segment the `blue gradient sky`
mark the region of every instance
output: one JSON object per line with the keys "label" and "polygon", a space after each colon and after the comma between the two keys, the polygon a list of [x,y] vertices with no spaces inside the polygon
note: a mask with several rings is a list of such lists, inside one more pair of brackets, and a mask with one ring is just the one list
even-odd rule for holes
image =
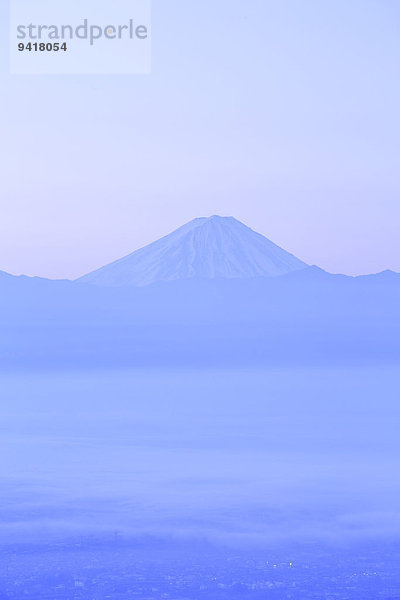
{"label": "blue gradient sky", "polygon": [[75,277],[132,251],[193,218],[216,213],[235,216],[306,261],[335,272],[358,274],[391,268],[400,271],[400,116],[400,5],[398,0],[228,0],[193,2],[182,0],[153,0],[153,74],[149,76],[8,76],[7,7],[1,7],[1,93],[0,98],[2,179],[0,233],[0,270],[53,277]]}

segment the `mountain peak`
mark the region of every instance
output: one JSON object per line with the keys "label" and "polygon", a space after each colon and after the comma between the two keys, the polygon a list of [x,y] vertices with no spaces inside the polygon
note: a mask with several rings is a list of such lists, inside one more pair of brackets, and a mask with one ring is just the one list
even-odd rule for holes
{"label": "mountain peak", "polygon": [[204,217],[205,220],[211,222],[215,222],[220,221],[224,222],[233,221],[239,222],[234,217],[230,216],[224,216],[216,215],[216,214],[209,217]]}
{"label": "mountain peak", "polygon": [[195,218],[181,227],[196,227],[203,226],[212,225],[220,223],[222,225],[227,225],[231,222],[241,223],[233,217],[229,216],[212,215],[208,217],[199,217]]}
{"label": "mountain peak", "polygon": [[305,268],[306,264],[281,248],[262,235],[254,231],[233,217],[223,217],[216,214],[209,217],[201,217],[194,219],[166,236],[131,254],[82,277],[79,281],[102,286],[116,286],[129,285],[144,286],[157,282],[193,278],[247,278],[265,276],[272,277],[285,274]]}

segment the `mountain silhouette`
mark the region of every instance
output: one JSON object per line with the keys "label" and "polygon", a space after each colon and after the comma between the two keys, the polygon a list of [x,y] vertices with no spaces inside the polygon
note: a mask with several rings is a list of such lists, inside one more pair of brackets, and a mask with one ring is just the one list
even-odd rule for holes
{"label": "mountain silhouette", "polygon": [[129,285],[146,286],[154,283],[196,278],[209,279],[223,278],[228,279],[246,279],[256,277],[276,277],[306,268],[308,265],[239,221],[232,217],[221,217],[216,215],[208,218],[198,218],[193,220],[166,236],[149,245],[80,278],[79,281],[106,287]]}
{"label": "mountain silhouette", "polygon": [[389,271],[378,274],[358,277],[330,274],[315,266],[309,267],[268,240],[232,218],[213,217],[193,221],[157,242],[75,282],[13,275],[0,271],[0,369],[38,368],[115,367],[226,365],[274,365],[278,366],[312,364],[375,364],[378,360],[398,364],[400,359],[400,275]]}

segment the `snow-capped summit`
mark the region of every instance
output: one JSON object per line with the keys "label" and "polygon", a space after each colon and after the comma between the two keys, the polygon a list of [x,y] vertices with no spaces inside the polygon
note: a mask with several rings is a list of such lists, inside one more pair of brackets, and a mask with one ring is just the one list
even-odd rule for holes
{"label": "snow-capped summit", "polygon": [[82,277],[80,281],[101,286],[118,286],[129,285],[144,286],[157,282],[193,278],[249,278],[261,276],[275,277],[306,268],[306,264],[273,243],[261,234],[257,233],[233,217],[221,217],[216,215],[211,217],[197,218],[184,225],[168,235],[129,255],[105,266]]}

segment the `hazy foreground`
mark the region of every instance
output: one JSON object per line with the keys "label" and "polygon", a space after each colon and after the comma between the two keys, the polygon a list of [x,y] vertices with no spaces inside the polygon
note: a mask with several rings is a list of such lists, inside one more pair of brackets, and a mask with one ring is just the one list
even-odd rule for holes
{"label": "hazy foreground", "polygon": [[[2,525],[0,587],[6,598],[72,598],[101,598],[106,597],[112,583],[115,587],[111,597],[161,598],[161,591],[169,597],[190,597],[203,586],[202,598],[234,596],[232,581],[248,585],[239,590],[239,597],[268,597],[263,586],[252,588],[254,581],[269,582],[280,597],[324,598],[340,584],[330,579],[340,575],[342,588],[347,590],[346,568],[321,556],[326,552],[349,562],[349,576],[363,556],[374,579],[366,585],[359,583],[339,598],[391,598],[397,570],[384,579],[380,569],[390,569],[390,561],[383,566],[381,552],[395,553],[392,546],[400,532],[399,502],[400,476],[398,465],[400,438],[398,434],[400,374],[396,368],[238,370],[73,372],[1,376],[1,433],[4,446],[0,461]],[[280,575],[281,587],[265,572],[253,575],[248,559],[282,561],[288,570],[291,560],[334,570],[325,582],[313,583],[311,572]],[[160,582],[153,593],[151,579],[166,571],[173,583]],[[135,575],[142,560],[142,587],[126,579]],[[219,560],[223,563],[213,584],[211,575]],[[162,568],[150,567],[158,556]]]}

